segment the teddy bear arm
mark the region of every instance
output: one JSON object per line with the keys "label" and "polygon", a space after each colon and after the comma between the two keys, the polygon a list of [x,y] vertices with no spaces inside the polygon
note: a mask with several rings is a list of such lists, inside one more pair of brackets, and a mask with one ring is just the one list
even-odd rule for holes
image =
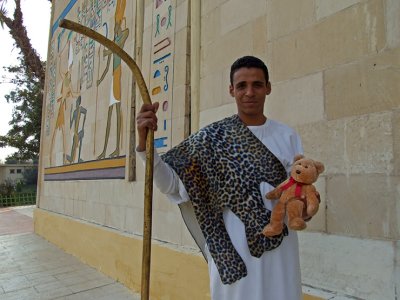
{"label": "teddy bear arm", "polygon": [[308,187],[305,193],[307,205],[307,212],[308,216],[312,216],[316,214],[318,210],[319,206],[319,200],[317,196],[317,192],[314,186],[312,186],[312,185]]}
{"label": "teddy bear arm", "polygon": [[270,200],[274,200],[280,198],[282,194],[282,188],[281,190],[279,186],[278,187],[274,189],[266,194],[266,198]]}

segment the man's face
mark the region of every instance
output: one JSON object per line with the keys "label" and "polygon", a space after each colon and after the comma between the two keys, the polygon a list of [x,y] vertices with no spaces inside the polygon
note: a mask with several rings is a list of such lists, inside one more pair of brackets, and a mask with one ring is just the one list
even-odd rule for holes
{"label": "man's face", "polygon": [[259,120],[260,118],[264,118],[263,110],[264,110],[265,97],[271,93],[271,86],[269,82],[267,84],[263,70],[258,68],[240,68],[233,74],[233,82],[229,89],[231,96],[235,98],[237,105],[238,113],[242,120]]}

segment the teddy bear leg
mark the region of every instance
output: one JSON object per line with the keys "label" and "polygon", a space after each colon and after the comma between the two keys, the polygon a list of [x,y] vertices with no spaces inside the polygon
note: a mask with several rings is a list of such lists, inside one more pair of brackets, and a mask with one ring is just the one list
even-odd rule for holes
{"label": "teddy bear leg", "polygon": [[282,232],[283,228],[283,222],[285,215],[286,211],[285,206],[282,202],[278,202],[273,209],[271,215],[270,223],[263,229],[263,233],[264,235],[269,237],[278,235]]}
{"label": "teddy bear leg", "polygon": [[289,228],[290,228],[294,230],[301,230],[305,228],[306,228],[306,224],[302,217],[303,210],[304,204],[302,201],[298,200],[292,200],[287,204],[288,224]]}

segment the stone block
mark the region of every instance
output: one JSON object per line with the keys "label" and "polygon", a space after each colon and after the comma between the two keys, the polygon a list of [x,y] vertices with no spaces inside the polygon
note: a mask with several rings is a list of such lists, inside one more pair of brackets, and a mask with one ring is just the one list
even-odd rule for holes
{"label": "stone block", "polygon": [[357,3],[364,1],[365,0],[340,0],[330,1],[320,0],[316,0],[315,7],[315,9],[316,19],[319,20],[323,18],[328,17]]}
{"label": "stone block", "polygon": [[69,216],[73,216],[73,207],[74,201],[71,199],[65,199],[65,212],[64,210],[65,215]]}
{"label": "stone block", "polygon": [[92,202],[97,201],[100,199],[99,187],[98,189],[99,182],[97,181],[87,181],[86,184],[87,184],[83,189],[86,193],[86,198],[88,202]]}
{"label": "stone block", "polygon": [[173,106],[172,107],[172,119],[184,117],[186,112],[187,90],[186,92],[187,87],[184,85],[180,85],[178,86],[174,86],[173,95],[173,101],[168,104]]}
{"label": "stone block", "polygon": [[102,183],[102,184],[97,185],[98,193],[98,201],[101,203],[108,204],[112,204],[114,199],[114,189],[112,183],[112,181],[108,180],[104,180]]}
{"label": "stone block", "polygon": [[91,204],[91,220],[94,222],[98,224],[105,225],[106,223],[106,205],[99,203],[94,202],[94,203]]}
{"label": "stone block", "polygon": [[53,210],[55,212],[61,214],[65,214],[65,201],[66,201],[64,197],[55,197],[53,201],[54,201]]}
{"label": "stone block", "polygon": [[387,46],[390,48],[396,48],[400,47],[400,1],[396,0],[386,0],[385,4],[386,24]]}
{"label": "stone block", "polygon": [[116,229],[123,229],[123,228],[125,224],[125,211],[126,207],[114,205],[105,205],[105,225]]}
{"label": "stone block", "polygon": [[207,14],[216,9],[222,4],[225,2],[229,1],[227,0],[202,0],[201,3],[201,15],[202,17]]}
{"label": "stone block", "polygon": [[399,184],[400,177],[396,176],[378,175],[356,175],[348,176],[340,175],[327,177],[327,229],[328,233],[344,235],[365,238],[382,238],[398,240],[400,236],[399,223],[399,213],[398,209],[392,209],[399,206],[400,193]]}
{"label": "stone block", "polygon": [[144,178],[139,181],[139,180],[134,183],[130,185],[131,187],[132,192],[130,193],[131,197],[129,206],[132,207],[140,209],[143,211],[144,207],[144,194],[145,188],[144,184],[145,184],[144,180],[145,174],[144,166],[145,164],[140,159],[139,163],[143,168],[144,169],[137,173],[139,178],[139,175]]}
{"label": "stone block", "polygon": [[86,201],[82,201],[83,209],[83,213],[81,219],[86,221],[93,222],[92,219],[92,205],[94,204]]}
{"label": "stone block", "polygon": [[177,205],[174,210],[166,211],[159,211],[157,210],[153,211],[153,237],[160,240],[175,244],[181,244],[181,234],[180,234],[182,219]]}
{"label": "stone block", "polygon": [[185,123],[186,117],[179,117],[181,118],[172,119],[172,132],[171,143],[172,147],[179,144],[184,138],[185,136]]}
{"label": "stone block", "polygon": [[153,1],[150,5],[146,5],[144,9],[144,28],[146,28],[146,29],[153,26]]}
{"label": "stone block", "polygon": [[298,126],[296,128],[302,138],[303,146],[305,153],[313,158],[324,162],[327,174],[393,174],[395,168],[394,163],[394,151],[392,127],[392,113],[381,113],[348,118],[334,121],[320,122]]}
{"label": "stone block", "polygon": [[[393,260],[396,256],[395,249],[391,241],[352,238],[339,236],[316,233],[300,232],[299,237],[300,259],[303,285],[315,287],[336,293],[334,299],[395,299],[396,291],[393,283],[396,279],[395,277]],[[360,220],[367,221],[369,218]]]}
{"label": "stone block", "polygon": [[81,219],[83,217],[84,213],[83,208],[84,202],[79,200],[73,200],[73,217],[78,218],[76,219]]}
{"label": "stone block", "polygon": [[[72,183],[71,187],[75,189],[75,192],[72,193],[73,197],[72,199],[81,201],[84,203],[88,202],[87,201],[86,196],[86,192],[84,186],[84,182],[74,181],[76,182],[70,182]],[[67,194],[63,197],[66,199],[71,199],[71,198],[69,194]],[[85,206],[83,203],[83,214]],[[78,183],[82,183],[81,185]]]}
{"label": "stone block", "polygon": [[228,87],[223,87],[222,80],[222,72],[215,72],[206,75],[200,79],[200,109],[201,111],[213,108],[222,105],[222,95],[224,88],[228,90]]}
{"label": "stone block", "polygon": [[271,0],[267,2],[267,27],[269,40],[272,40],[302,29],[310,25],[315,22],[315,7],[314,0],[297,1],[285,0]]}
{"label": "stone block", "polygon": [[400,264],[397,262],[400,262],[400,241],[395,241],[394,244],[394,251],[395,255],[394,260],[394,269],[395,267],[394,274],[394,289],[395,291],[399,291],[400,289]]}
{"label": "stone block", "polygon": [[317,72],[322,69],[322,55],[320,48],[320,44],[318,40],[318,26],[316,25],[272,41],[268,39],[267,46],[267,56],[269,60],[270,80],[275,83]]}
{"label": "stone block", "polygon": [[137,155],[136,156],[136,180],[135,184],[139,184],[142,185],[144,184],[145,176],[145,161]]}
{"label": "stone block", "polygon": [[221,24],[220,19],[220,7],[216,7],[215,9],[206,14],[201,17],[201,45],[206,45],[210,44],[214,42],[219,38],[221,34],[220,25]]}
{"label": "stone block", "polygon": [[345,151],[344,156],[348,163],[348,172],[352,174],[392,174],[394,169],[393,162],[394,153],[393,152],[392,114],[388,112],[386,113],[381,113],[366,115],[359,117],[350,118],[345,121]]}
{"label": "stone block", "polygon": [[112,186],[113,193],[112,204],[118,205],[121,206],[127,206],[131,204],[131,190],[130,185],[127,181],[121,180],[117,180],[113,182],[113,188]]}
{"label": "stone block", "polygon": [[230,65],[225,67],[222,71],[221,91],[222,105],[229,104],[235,103],[235,99],[231,96],[229,92],[230,80],[230,69],[231,65],[234,61],[232,61]]}
{"label": "stone block", "polygon": [[174,210],[176,205],[178,204],[173,203],[168,199],[167,195],[161,193],[158,188],[154,185],[155,189],[154,187],[153,205],[153,209],[156,210],[162,211],[166,211],[166,212]]}
{"label": "stone block", "polygon": [[400,84],[400,49],[396,49],[391,51],[386,51],[351,64],[342,65],[325,71],[324,78],[324,83],[326,114],[329,120],[350,116],[382,111],[400,107]]}
{"label": "stone block", "polygon": [[398,109],[393,111],[392,127],[393,135],[393,145],[394,163],[393,161],[394,168],[393,175],[399,176],[400,174],[400,109]]}
{"label": "stone block", "polygon": [[311,75],[287,81],[273,85],[271,94],[267,96],[266,105],[266,112],[268,117],[278,120],[292,126],[297,125],[316,122],[320,121],[324,119],[324,105],[323,82],[322,71]]}
{"label": "stone block", "polygon": [[319,37],[321,44],[322,64],[327,67],[355,60],[363,56],[379,52],[385,47],[386,40],[385,31],[384,8],[383,0],[371,0],[353,6],[334,15],[319,24]]}
{"label": "stone block", "polygon": [[267,17],[264,15],[252,21],[253,31],[253,48],[252,55],[256,56],[262,59],[261,56],[266,53],[267,41]]}
{"label": "stone block", "polygon": [[266,1],[252,0],[243,1],[241,0],[231,0],[224,3],[220,6],[221,12],[221,16],[220,20],[221,24],[221,35],[224,35],[229,32],[252,21],[257,18],[261,16],[266,14]]}
{"label": "stone block", "polygon": [[39,201],[37,203],[38,207],[42,209],[49,210],[50,203],[49,198],[49,196],[45,195],[41,194],[43,195],[40,195]]}
{"label": "stone block", "polygon": [[176,16],[175,25],[175,31],[179,31],[184,28],[188,26],[188,9],[189,9],[188,5],[188,1],[184,1],[184,2],[178,5],[175,9],[175,18]]}
{"label": "stone block", "polygon": [[345,172],[347,163],[344,158],[345,148],[344,141],[345,135],[343,122],[335,121],[325,122],[327,121],[321,121],[319,122],[296,126],[296,129],[301,137],[304,151],[306,156],[320,161],[324,163],[326,169],[325,171],[325,175],[330,174],[342,174]]}
{"label": "stone block", "polygon": [[125,219],[124,230],[130,233],[134,234],[143,235],[143,218],[144,214],[142,209],[134,208],[126,208],[125,213]]}
{"label": "stone block", "polygon": [[184,55],[174,55],[174,66],[173,75],[174,73],[173,83],[171,82],[168,84],[172,84],[176,86],[179,85],[184,85],[187,81],[187,68],[186,70],[187,64],[187,56],[183,54]]}
{"label": "stone block", "polygon": [[252,52],[253,42],[253,27],[251,22],[246,24],[222,36],[216,41],[208,45],[204,45],[201,50],[201,64],[200,77],[202,78],[207,75],[223,70],[232,64],[232,62],[239,57]]}
{"label": "stone block", "polygon": [[317,72],[336,65],[347,63],[357,60],[364,56],[379,52],[385,45],[385,30],[383,5],[382,0],[375,0],[352,6],[331,16],[312,26],[275,40],[269,41],[268,46],[268,55],[272,58],[271,63],[272,82],[277,82],[301,76],[307,74]]}
{"label": "stone block", "polygon": [[175,55],[188,55],[188,46],[187,48],[188,40],[188,31],[186,27],[182,29],[175,33],[174,42],[174,51]]}
{"label": "stone block", "polygon": [[150,75],[151,56],[152,52],[151,53],[152,43],[152,33],[151,28],[146,30],[145,30],[143,34],[143,39],[142,60],[142,65],[141,69],[144,79],[147,85],[149,83]]}

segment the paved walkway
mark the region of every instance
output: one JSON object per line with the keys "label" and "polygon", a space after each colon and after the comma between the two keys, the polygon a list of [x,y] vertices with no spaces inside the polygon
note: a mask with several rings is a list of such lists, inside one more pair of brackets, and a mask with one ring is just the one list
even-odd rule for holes
{"label": "paved walkway", "polygon": [[33,300],[38,299],[43,300],[47,299],[68,300],[139,300],[140,296],[131,292],[128,288],[81,262],[73,256],[66,253],[59,248],[33,233],[33,226],[32,213],[34,206],[18,208],[0,208],[0,300]]}

